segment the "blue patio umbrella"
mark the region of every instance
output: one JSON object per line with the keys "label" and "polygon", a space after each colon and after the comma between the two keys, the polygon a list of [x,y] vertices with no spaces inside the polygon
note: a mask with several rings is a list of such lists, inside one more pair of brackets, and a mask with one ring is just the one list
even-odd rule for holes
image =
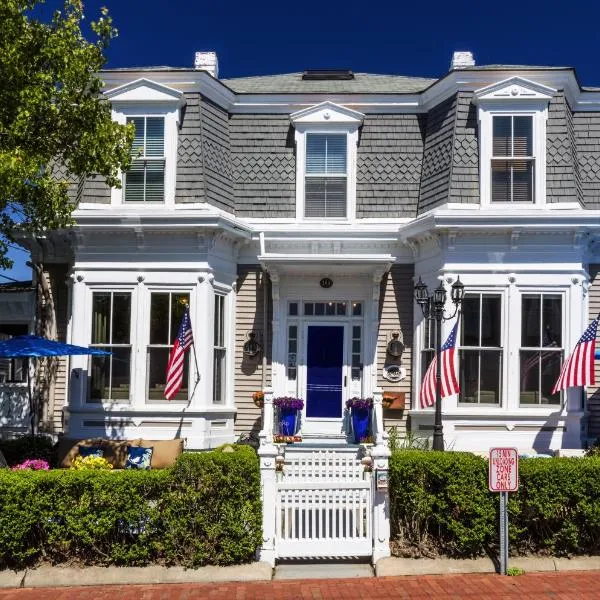
{"label": "blue patio umbrella", "polygon": [[[109,355],[112,353],[96,348],[92,348],[73,345],[51,340],[41,337],[32,335],[19,336],[0,342],[0,358],[30,358],[50,357],[72,355],[98,355],[100,356]],[[34,400],[30,380],[30,368],[27,369],[28,379],[28,391],[31,420],[32,434],[35,434],[35,416],[37,412],[37,408],[34,404]]]}
{"label": "blue patio umbrella", "polygon": [[596,350],[594,356],[595,359],[600,359],[600,350]]}

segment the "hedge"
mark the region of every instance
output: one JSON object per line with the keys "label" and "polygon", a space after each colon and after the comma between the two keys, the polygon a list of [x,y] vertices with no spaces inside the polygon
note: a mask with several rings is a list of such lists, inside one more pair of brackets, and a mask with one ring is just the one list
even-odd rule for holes
{"label": "hedge", "polygon": [[[488,492],[486,459],[471,454],[456,452],[431,452],[400,450],[393,454],[390,463],[390,509],[394,553],[406,556],[432,556],[440,554],[457,557],[477,556],[485,553],[496,554],[498,546],[498,515],[499,495]],[[522,459],[520,463],[520,487],[517,493],[509,494],[509,519],[510,549],[512,554],[532,553],[551,554],[561,556],[579,554],[600,554],[600,457],[582,458]]]}
{"label": "hedge", "polygon": [[154,563],[190,567],[206,565],[227,565],[251,561],[262,539],[259,465],[255,451],[250,447],[234,447],[234,452],[183,453],[173,468],[153,471],[88,471],[54,470],[47,472],[14,472],[0,469],[0,568],[21,568],[41,562],[136,566]]}

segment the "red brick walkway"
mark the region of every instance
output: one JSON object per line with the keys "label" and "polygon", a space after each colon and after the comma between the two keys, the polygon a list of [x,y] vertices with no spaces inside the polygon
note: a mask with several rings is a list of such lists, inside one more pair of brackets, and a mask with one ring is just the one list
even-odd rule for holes
{"label": "red brick walkway", "polygon": [[211,600],[296,600],[334,600],[357,599],[374,600],[387,598],[417,600],[434,599],[475,599],[498,600],[502,599],[535,600],[539,599],[570,600],[600,599],[600,571],[583,571],[555,573],[535,573],[514,577],[503,577],[496,575],[451,575],[398,577],[359,579],[301,580],[252,583],[157,585],[84,587],[40,589],[0,590],[0,600],[188,600],[205,598]]}

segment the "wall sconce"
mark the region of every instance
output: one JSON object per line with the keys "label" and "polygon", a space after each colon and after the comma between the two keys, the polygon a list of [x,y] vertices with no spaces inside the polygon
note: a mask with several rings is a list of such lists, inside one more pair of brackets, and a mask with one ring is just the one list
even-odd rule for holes
{"label": "wall sconce", "polygon": [[404,344],[399,338],[401,333],[395,330],[391,335],[392,339],[388,342],[387,349],[387,354],[395,358],[400,358],[405,348]]}
{"label": "wall sconce", "polygon": [[247,335],[247,340],[243,346],[243,354],[247,357],[251,358],[257,356],[260,352],[262,348],[260,343],[255,339],[257,335],[253,332],[249,332]]}

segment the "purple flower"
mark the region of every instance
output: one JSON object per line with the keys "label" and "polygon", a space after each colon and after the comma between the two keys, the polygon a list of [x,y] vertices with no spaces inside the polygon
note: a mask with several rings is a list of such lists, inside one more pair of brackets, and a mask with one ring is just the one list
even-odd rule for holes
{"label": "purple flower", "polygon": [[273,400],[273,405],[280,408],[300,410],[303,408],[304,404],[303,400],[298,398],[292,397],[278,397]]}
{"label": "purple flower", "polygon": [[373,405],[373,398],[362,398],[354,397],[347,400],[346,403],[346,409],[371,409]]}
{"label": "purple flower", "polygon": [[27,470],[49,470],[49,465],[47,461],[43,459],[28,459],[23,462],[19,464],[15,465],[11,468],[12,471]]}

